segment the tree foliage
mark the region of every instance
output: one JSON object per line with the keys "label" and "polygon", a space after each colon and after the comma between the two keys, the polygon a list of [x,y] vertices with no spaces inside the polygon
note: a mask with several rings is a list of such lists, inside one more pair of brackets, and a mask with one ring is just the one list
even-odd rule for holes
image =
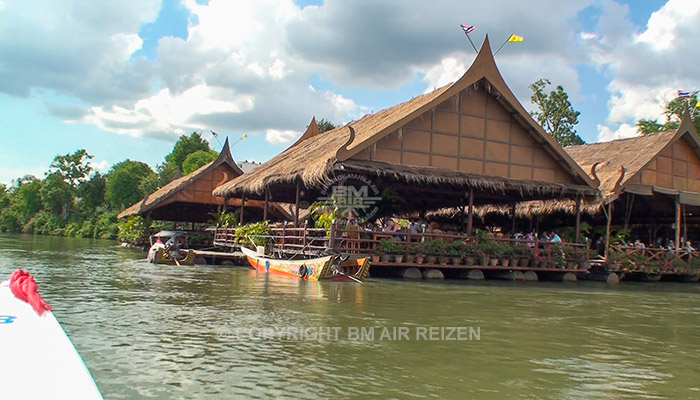
{"label": "tree foliage", "polygon": [[121,209],[135,203],[144,197],[145,193],[141,190],[140,185],[145,178],[154,173],[148,165],[142,162],[134,161],[128,159],[114,165],[106,177],[106,197],[110,204],[116,209]]}
{"label": "tree foliage", "polygon": [[695,127],[696,131],[700,131],[700,113],[697,106],[698,102],[698,91],[694,91],[689,97],[677,97],[669,102],[664,107],[664,112],[665,122],[661,123],[657,119],[653,120],[649,119],[640,119],[636,124],[638,132],[643,135],[672,130],[677,130],[684,115],[686,105],[688,105],[691,118]]}
{"label": "tree foliage", "polygon": [[191,173],[198,169],[202,166],[206,164],[215,161],[219,154],[213,150],[206,151],[202,150],[191,153],[187,157],[183,162],[183,167],[182,172],[184,176]]}
{"label": "tree foliage", "polygon": [[317,124],[321,134],[325,132],[337,128],[334,124],[329,121],[324,119],[320,119]]}
{"label": "tree foliage", "polygon": [[59,176],[73,188],[76,188],[79,183],[86,179],[92,170],[92,168],[89,163],[93,156],[87,153],[86,149],[80,149],[71,154],[61,155],[56,156],[50,165],[49,171],[47,175],[55,174]]}
{"label": "tree foliage", "polygon": [[80,209],[87,212],[95,211],[100,206],[104,204],[106,187],[106,178],[98,172],[93,175],[91,179],[83,182],[78,187],[78,195],[80,199]]}
{"label": "tree foliage", "polygon": [[73,198],[73,190],[69,183],[65,181],[63,177],[58,172],[52,172],[42,182],[40,190],[42,203],[45,210],[58,214],[64,214],[68,211],[68,207],[72,204]]}
{"label": "tree foliage", "polygon": [[538,107],[538,111],[531,112],[531,114],[550,136],[551,136],[563,147],[584,144],[585,142],[580,136],[576,134],[575,126],[577,125],[580,113],[574,109],[569,100],[568,95],[564,90],[562,86],[558,85],[555,90],[545,93],[545,88],[552,83],[547,78],[543,78],[528,86],[534,92],[530,100]]}
{"label": "tree foliage", "polygon": [[199,150],[207,151],[211,150],[209,144],[203,139],[199,133],[194,132],[189,136],[181,136],[175,145],[171,153],[166,156],[166,162],[171,164],[176,167],[181,171],[183,170],[183,163],[187,156]]}

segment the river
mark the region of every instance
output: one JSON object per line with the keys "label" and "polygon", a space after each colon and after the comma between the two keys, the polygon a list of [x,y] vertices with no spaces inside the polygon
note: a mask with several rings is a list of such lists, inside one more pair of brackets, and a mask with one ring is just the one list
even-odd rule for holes
{"label": "river", "polygon": [[592,282],[565,283],[480,281],[413,282],[370,278],[365,284],[304,282],[285,277],[263,275],[247,268],[155,266],[145,262],[145,252],[121,248],[116,242],[39,236],[0,235],[0,278],[20,266],[34,275],[42,293],[85,361],[106,399],[159,398],[219,399],[224,398],[461,398],[582,399],[699,398],[700,390],[700,284],[681,283],[625,283],[615,286]]}

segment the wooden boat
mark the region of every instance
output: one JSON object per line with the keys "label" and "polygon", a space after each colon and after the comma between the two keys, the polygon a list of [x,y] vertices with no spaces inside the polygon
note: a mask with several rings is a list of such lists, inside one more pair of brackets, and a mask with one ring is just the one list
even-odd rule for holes
{"label": "wooden boat", "polygon": [[[151,246],[148,252],[147,260],[152,263],[174,265],[194,265],[195,254],[193,249],[187,249],[187,232],[183,231],[161,231],[149,237]],[[172,257],[176,250],[168,250],[167,243],[170,242],[177,245],[177,257]]]}
{"label": "wooden boat", "polygon": [[50,310],[43,311],[41,315],[27,302],[15,296],[11,291],[8,281],[0,283],[0,337],[4,344],[0,361],[0,370],[3,382],[0,397],[4,399],[103,399],[89,371],[70,340]]}
{"label": "wooden boat", "polygon": [[252,267],[261,272],[282,274],[308,280],[350,281],[361,282],[367,277],[370,265],[368,257],[342,260],[340,257],[332,255],[309,259],[291,260],[274,259],[247,248],[241,246],[241,250],[245,255],[248,261]]}

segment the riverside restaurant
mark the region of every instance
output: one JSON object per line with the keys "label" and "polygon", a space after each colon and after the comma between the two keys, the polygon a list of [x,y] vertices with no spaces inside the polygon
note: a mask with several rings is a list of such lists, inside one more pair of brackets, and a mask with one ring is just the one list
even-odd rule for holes
{"label": "riverside restaurant", "polygon": [[[466,277],[478,279],[488,276],[533,279],[546,278],[571,280],[586,272],[588,252],[584,245],[516,236],[501,229],[475,229],[475,207],[489,205],[515,207],[520,203],[536,200],[570,200],[576,205],[576,238],[580,227],[581,204],[599,201],[597,182],[533,120],[508,87],[499,72],[487,36],[474,62],[462,77],[453,83],[320,134],[312,123],[302,137],[289,148],[254,170],[218,186],[212,193],[224,199],[239,198],[242,214],[248,201],[294,203],[294,223],[271,227],[265,234],[264,244],[280,254],[301,256],[326,251],[373,255],[372,275],[396,274],[406,277]],[[461,209],[460,226],[448,232],[432,226],[417,230],[374,231],[368,228],[382,218],[387,225],[400,223],[406,215],[418,214],[424,221],[427,213],[448,207]],[[330,219],[328,226],[311,228],[306,218],[311,210],[324,210]],[[235,246],[240,241],[231,230],[219,229],[214,242],[221,246]]]}

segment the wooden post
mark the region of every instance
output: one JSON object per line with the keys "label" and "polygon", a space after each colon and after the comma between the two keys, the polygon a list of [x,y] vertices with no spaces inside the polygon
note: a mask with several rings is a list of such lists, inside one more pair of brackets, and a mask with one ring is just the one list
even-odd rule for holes
{"label": "wooden post", "polygon": [[465,226],[465,206],[463,203],[462,206],[460,208],[460,231],[463,232],[464,232]]}
{"label": "wooden post", "polygon": [[682,247],[680,243],[681,229],[681,211],[680,196],[676,196],[676,201],[675,232],[675,238],[676,252],[679,252]]}
{"label": "wooden post", "polygon": [[263,215],[263,220],[267,220],[268,218],[268,214],[269,200],[270,194],[268,188],[265,188],[265,197]]}
{"label": "wooden post", "polygon": [[299,222],[299,214],[300,194],[300,182],[298,179],[296,182],[296,187],[295,206],[294,227],[294,228],[298,228]]}
{"label": "wooden post", "polygon": [[579,196],[577,196],[576,201],[576,213],[575,234],[575,243],[579,243],[580,234],[581,212],[581,208],[582,198]]}
{"label": "wooden post", "polygon": [[468,204],[467,226],[467,234],[471,234],[472,233],[473,225],[473,213],[474,193],[473,188],[470,187],[469,193]]}
{"label": "wooden post", "polygon": [[606,227],[605,246],[605,250],[604,255],[607,262],[610,245],[610,231],[612,215],[612,209],[613,201],[611,201],[608,205],[608,209]]}
{"label": "wooden post", "polygon": [[241,200],[240,219],[239,223],[241,224],[239,225],[243,225],[244,217],[245,198],[245,195],[242,195]]}
{"label": "wooden post", "polygon": [[516,219],[516,202],[512,202],[511,206],[512,218],[511,231],[511,235],[512,237],[515,233]]}

